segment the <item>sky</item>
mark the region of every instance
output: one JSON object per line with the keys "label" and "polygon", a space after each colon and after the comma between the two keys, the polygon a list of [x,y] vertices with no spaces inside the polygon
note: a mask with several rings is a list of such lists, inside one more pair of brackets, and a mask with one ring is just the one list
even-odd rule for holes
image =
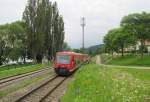
{"label": "sky", "polygon": [[[150,12],[150,0],[52,0],[50,1],[55,1],[58,3],[58,7],[61,15],[63,16],[65,24],[65,42],[66,42],[73,48],[80,48],[82,45],[82,31],[80,23],[81,23],[81,17],[86,17],[85,36],[85,47],[88,47],[93,45],[102,44],[103,42],[103,37],[107,34],[108,30],[119,27],[120,22],[122,18],[123,17],[129,14],[134,13],[140,13],[143,11]],[[27,0],[0,0],[0,24],[10,23],[17,20],[21,20],[22,16],[22,12],[23,12],[27,3]]]}

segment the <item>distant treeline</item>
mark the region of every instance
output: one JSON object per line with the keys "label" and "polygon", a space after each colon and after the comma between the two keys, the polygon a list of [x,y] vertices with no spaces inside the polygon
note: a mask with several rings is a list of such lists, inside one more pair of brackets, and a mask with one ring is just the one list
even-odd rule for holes
{"label": "distant treeline", "polygon": [[17,21],[10,24],[8,24],[0,25],[0,65],[6,63],[11,60],[14,61],[18,61],[18,59],[22,59],[25,64],[27,57],[28,59],[32,59],[36,62],[41,64],[43,57],[45,57],[49,60],[52,60],[54,57],[56,52],[62,50],[64,42],[64,33],[65,35],[64,28],[64,23],[63,18],[59,13],[59,11],[57,7],[57,3],[55,1],[54,3],[48,0],[28,0],[27,6],[26,7],[23,13],[22,21]]}

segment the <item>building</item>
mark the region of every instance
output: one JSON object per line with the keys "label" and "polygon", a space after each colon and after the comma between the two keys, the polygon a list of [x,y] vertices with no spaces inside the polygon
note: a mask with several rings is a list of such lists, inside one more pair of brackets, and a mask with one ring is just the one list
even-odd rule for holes
{"label": "building", "polygon": [[[139,49],[141,44],[139,40],[135,46],[129,46],[129,47],[124,49],[125,52],[137,50],[136,51],[140,50]],[[147,46],[148,52],[149,54],[150,52],[150,40],[145,40],[145,43],[144,41],[146,48]]]}

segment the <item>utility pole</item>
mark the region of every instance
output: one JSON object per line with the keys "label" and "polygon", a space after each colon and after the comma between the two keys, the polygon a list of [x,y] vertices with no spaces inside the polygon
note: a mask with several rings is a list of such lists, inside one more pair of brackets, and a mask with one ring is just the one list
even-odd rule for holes
{"label": "utility pole", "polygon": [[84,42],[84,28],[86,24],[85,22],[85,18],[83,17],[82,16],[81,21],[82,33],[82,49],[84,54],[84,47],[85,49]]}

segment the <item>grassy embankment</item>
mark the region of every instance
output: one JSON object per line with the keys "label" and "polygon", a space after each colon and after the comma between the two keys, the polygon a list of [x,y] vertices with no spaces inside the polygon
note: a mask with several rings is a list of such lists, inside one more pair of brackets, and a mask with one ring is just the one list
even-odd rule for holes
{"label": "grassy embankment", "polygon": [[28,66],[24,65],[15,67],[17,66],[13,67],[15,66],[7,66],[9,67],[8,69],[6,65],[6,67],[1,67],[0,70],[1,68],[0,73],[0,79],[3,78],[16,75],[22,74],[34,71],[39,70],[46,67],[47,66],[51,66],[51,64],[38,64],[34,65],[26,65]]}
{"label": "grassy embankment", "polygon": [[33,64],[11,64],[13,65],[0,66],[0,71],[9,70],[10,69],[14,69],[24,67],[26,67],[31,65],[35,65]]}
{"label": "grassy embankment", "polygon": [[75,76],[75,78],[69,85],[68,89],[66,93],[62,98],[62,102],[149,102],[150,100],[150,75],[150,70],[139,69],[135,69],[111,68],[104,68],[95,64],[89,64],[91,65],[87,65],[81,68]]}
{"label": "grassy embankment", "polygon": [[131,66],[150,66],[150,56],[143,56],[143,58],[142,58],[139,56],[127,55],[123,57],[120,56],[116,57],[113,58],[108,55],[101,55],[102,59],[102,60],[106,60],[103,62],[106,62],[106,64],[115,65]]}

